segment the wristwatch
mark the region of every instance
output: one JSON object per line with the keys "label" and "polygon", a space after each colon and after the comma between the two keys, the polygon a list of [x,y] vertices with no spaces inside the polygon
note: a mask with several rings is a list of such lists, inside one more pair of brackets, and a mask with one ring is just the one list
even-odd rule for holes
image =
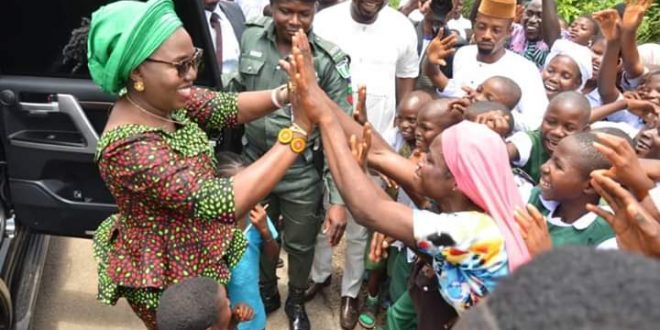
{"label": "wristwatch", "polygon": [[278,142],[284,144],[288,144],[293,152],[300,154],[305,150],[306,145],[306,141],[302,138],[294,137],[294,131],[290,128],[282,128],[278,134]]}

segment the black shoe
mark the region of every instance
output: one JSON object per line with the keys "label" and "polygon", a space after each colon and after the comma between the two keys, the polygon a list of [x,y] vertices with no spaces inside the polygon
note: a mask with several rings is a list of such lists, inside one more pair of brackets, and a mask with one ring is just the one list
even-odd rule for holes
{"label": "black shoe", "polygon": [[354,329],[358,321],[358,302],[357,298],[347,297],[341,297],[340,320],[341,329],[350,330]]}
{"label": "black shoe", "polygon": [[285,306],[285,311],[289,321],[289,326],[290,330],[310,330],[311,328],[310,322],[306,312],[303,299],[304,297],[304,289],[299,289],[289,288],[289,296],[287,299]]}
{"label": "black shoe", "polygon": [[276,291],[274,295],[268,296],[266,296],[262,295],[262,300],[265,308],[266,314],[269,314],[275,311],[281,307],[281,298],[279,292],[280,291]]}
{"label": "black shoe", "polygon": [[307,302],[313,299],[317,293],[321,291],[323,288],[328,287],[331,283],[331,276],[328,276],[328,277],[325,281],[321,283],[317,283],[312,281],[307,290],[305,290],[304,298],[305,302]]}

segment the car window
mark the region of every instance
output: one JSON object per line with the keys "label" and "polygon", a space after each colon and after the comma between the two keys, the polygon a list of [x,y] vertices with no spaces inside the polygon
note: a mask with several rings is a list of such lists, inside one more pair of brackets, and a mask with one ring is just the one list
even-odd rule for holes
{"label": "car window", "polygon": [[[0,12],[0,42],[3,50],[0,54],[0,73],[12,75],[89,78],[86,65],[80,65],[75,58],[84,55],[84,50],[76,52],[71,46],[64,53],[64,49],[71,39],[73,31],[81,26],[83,18],[89,18],[94,10],[111,1],[91,0],[55,0],[41,1],[3,0],[3,8]],[[84,43],[82,38],[79,42]]]}
{"label": "car window", "polygon": [[[38,1],[16,0],[2,0],[3,5],[0,13],[0,74],[26,76],[74,78],[89,79],[89,74],[85,60],[81,65],[79,58],[86,59],[86,40],[75,36],[80,32],[81,26],[88,22],[93,11],[103,5],[113,2],[113,0],[56,0]],[[204,34],[209,29],[203,24],[203,10],[198,0],[177,0],[174,4],[178,14],[197,47],[206,48],[203,44],[211,42]],[[208,64],[214,60],[213,54],[206,54],[195,84],[209,86],[220,86],[217,69]]]}

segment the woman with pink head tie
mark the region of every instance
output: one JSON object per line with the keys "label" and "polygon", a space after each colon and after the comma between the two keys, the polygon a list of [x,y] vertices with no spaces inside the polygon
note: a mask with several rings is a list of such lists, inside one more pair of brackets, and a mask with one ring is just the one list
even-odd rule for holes
{"label": "woman with pink head tie", "polygon": [[[305,36],[299,33],[294,38],[294,65],[298,73],[295,79],[298,102],[312,121],[320,126],[325,151],[335,181],[346,203],[357,221],[362,225],[400,241],[429,256],[438,281],[440,293],[446,302],[459,312],[471,307],[494,289],[498,281],[529,260],[530,256],[513,217],[514,210],[524,205],[515,187],[505,145],[499,136],[485,126],[469,122],[461,122],[447,129],[434,140],[425,159],[417,166],[393,152],[377,134],[371,133],[369,125],[365,129],[365,141],[373,140],[373,145],[369,153],[349,149],[346,136],[362,134],[362,128],[336,106],[317,86]],[[425,196],[435,202],[442,213],[413,209],[393,201],[375,185],[353,158],[353,154],[364,154],[369,166],[393,179],[408,191]],[[365,147],[370,142],[361,142]]]}

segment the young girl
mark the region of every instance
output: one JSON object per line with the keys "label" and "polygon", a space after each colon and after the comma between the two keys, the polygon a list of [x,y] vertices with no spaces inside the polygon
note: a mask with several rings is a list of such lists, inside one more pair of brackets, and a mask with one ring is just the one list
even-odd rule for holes
{"label": "young girl", "polygon": [[[254,317],[249,321],[238,324],[238,330],[262,330],[266,328],[266,315],[264,306],[259,293],[259,267],[260,255],[262,251],[269,257],[274,260],[279,256],[279,247],[276,241],[278,234],[273,224],[266,214],[266,207],[257,204],[248,214],[240,219],[237,225],[244,232],[248,242],[247,250],[237,265],[232,270],[232,275],[227,287],[228,294],[233,304],[245,303],[254,309]],[[218,175],[222,177],[231,177],[244,169],[246,164],[239,155],[229,152],[223,152],[218,155]]]}

